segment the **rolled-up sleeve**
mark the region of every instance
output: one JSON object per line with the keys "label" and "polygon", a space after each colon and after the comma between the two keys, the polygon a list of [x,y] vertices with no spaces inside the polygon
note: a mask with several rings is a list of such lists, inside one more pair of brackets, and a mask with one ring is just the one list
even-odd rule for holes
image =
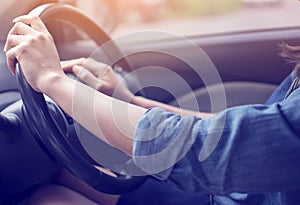
{"label": "rolled-up sleeve", "polygon": [[300,182],[300,140],[299,136],[300,130],[300,90],[298,89],[283,102],[270,105],[251,105],[232,108],[220,113],[215,118],[201,119],[194,117],[182,117],[157,108],[150,109],[139,122],[135,134],[133,157],[135,164],[149,174],[166,181],[185,191],[201,193],[226,194],[234,192],[247,193],[253,193],[298,190]]}

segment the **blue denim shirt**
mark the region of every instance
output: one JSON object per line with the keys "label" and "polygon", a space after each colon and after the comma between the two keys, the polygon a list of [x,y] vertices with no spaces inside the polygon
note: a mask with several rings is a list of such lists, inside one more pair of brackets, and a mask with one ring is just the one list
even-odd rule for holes
{"label": "blue denim shirt", "polygon": [[258,104],[234,107],[217,114],[215,118],[201,119],[192,116],[184,117],[157,108],[149,109],[140,121],[136,129],[133,156],[135,164],[148,173],[175,186],[183,191],[204,194],[212,194],[212,203],[225,205],[238,204],[248,205],[285,204],[297,204],[300,200],[300,89],[297,88],[287,96],[287,93],[291,86],[293,79],[292,74],[286,78],[272,95],[265,105]]}

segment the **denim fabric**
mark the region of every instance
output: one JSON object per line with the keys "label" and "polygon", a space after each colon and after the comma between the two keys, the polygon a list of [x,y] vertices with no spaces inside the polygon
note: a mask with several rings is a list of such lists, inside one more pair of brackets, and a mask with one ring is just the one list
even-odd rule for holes
{"label": "denim fabric", "polygon": [[292,73],[286,77],[277,88],[272,94],[266,102],[265,104],[267,105],[271,105],[271,104],[283,101],[286,95],[286,94],[290,88],[293,82],[294,78],[293,73]]}
{"label": "denim fabric", "polygon": [[[158,108],[150,109],[139,122],[136,130],[133,157],[137,165],[149,172],[157,171],[153,175],[168,182],[178,188],[187,192],[203,194],[212,194],[214,204],[238,205],[298,204],[300,197],[300,154],[300,108],[300,89],[296,89],[285,99],[286,94],[293,80],[292,74],[284,80],[265,105],[252,105],[240,106],[228,109],[220,113],[215,118],[203,119],[192,117],[181,117]],[[166,150],[169,157],[155,157]],[[201,158],[202,153],[208,153],[207,158]],[[175,142],[179,147],[172,146]],[[160,169],[164,165],[165,171]],[[210,148],[214,149],[210,154]],[[218,143],[214,144],[217,139]]]}
{"label": "denim fabric", "polygon": [[186,193],[182,191],[176,189],[170,185],[164,182],[156,180],[152,178],[148,178],[141,187],[133,191],[122,195],[118,201],[117,205],[199,205],[210,205],[210,195],[203,195],[190,193]]}

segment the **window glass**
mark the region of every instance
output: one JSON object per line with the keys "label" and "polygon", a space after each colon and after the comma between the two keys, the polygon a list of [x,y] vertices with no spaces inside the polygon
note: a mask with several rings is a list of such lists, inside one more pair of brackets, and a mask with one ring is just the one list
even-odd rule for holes
{"label": "window glass", "polygon": [[234,31],[242,31],[247,30],[297,26],[300,25],[300,2],[296,0],[60,0],[72,2],[105,27],[115,37],[136,31],[153,30],[164,31],[187,36],[199,34],[216,33]]}

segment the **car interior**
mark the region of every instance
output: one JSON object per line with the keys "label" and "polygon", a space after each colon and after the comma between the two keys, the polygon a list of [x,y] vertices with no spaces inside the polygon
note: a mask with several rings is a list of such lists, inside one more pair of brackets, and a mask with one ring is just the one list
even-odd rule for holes
{"label": "car interior", "polygon": [[[210,34],[203,34],[181,37],[154,31],[149,33],[156,38],[148,38],[149,32],[138,32],[111,41],[110,35],[98,25],[85,19],[85,15],[78,14],[78,9],[74,9],[69,5],[57,3],[53,1],[33,0],[24,1],[11,0],[2,3],[0,10],[0,45],[3,50],[7,34],[12,25],[12,19],[19,15],[28,13],[35,8],[39,8],[34,12],[41,12],[47,20],[46,24],[55,41],[61,60],[65,60],[82,57],[93,57],[111,65],[132,91],[139,95],[162,102],[188,109],[194,109],[205,112],[218,112],[233,106],[257,103],[264,103],[279,84],[293,70],[293,65],[289,64],[278,55],[280,43],[285,42],[294,45],[300,44],[300,27],[273,28]],[[64,166],[79,179],[98,190],[110,193],[121,193],[125,190],[133,189],[143,182],[144,178],[136,177],[121,176],[115,180],[101,174],[93,169],[91,163],[92,159],[77,141],[72,143],[72,138],[59,134],[63,130],[68,130],[68,136],[74,133],[66,122],[68,118],[59,108],[52,103],[43,99],[41,94],[36,95],[24,80],[21,72],[16,79],[7,68],[5,53],[1,51],[0,62],[0,108],[1,114],[0,133],[0,202],[6,205],[5,200],[23,196],[39,183],[47,183],[60,166]],[[105,179],[107,184],[97,187],[94,182],[93,177]],[[73,155],[84,155],[80,157],[65,157],[77,149],[81,149]],[[22,126],[15,126],[14,121],[16,115]],[[49,118],[54,118],[60,123],[53,123]],[[147,72],[137,72],[145,67]],[[44,115],[49,108],[51,114]],[[45,7],[37,7],[45,4],[49,5]],[[63,128],[56,125],[63,124]],[[49,128],[52,123],[54,128]],[[46,138],[52,139],[47,142]],[[195,109],[195,99],[197,104]]]}

